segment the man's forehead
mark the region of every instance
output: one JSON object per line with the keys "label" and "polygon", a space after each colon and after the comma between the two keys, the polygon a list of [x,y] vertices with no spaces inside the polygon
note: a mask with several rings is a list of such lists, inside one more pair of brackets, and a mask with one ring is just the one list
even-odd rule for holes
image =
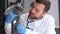
{"label": "man's forehead", "polygon": [[41,4],[34,2],[33,5],[33,7],[40,9],[41,7],[41,9],[45,8],[45,5],[41,3]]}

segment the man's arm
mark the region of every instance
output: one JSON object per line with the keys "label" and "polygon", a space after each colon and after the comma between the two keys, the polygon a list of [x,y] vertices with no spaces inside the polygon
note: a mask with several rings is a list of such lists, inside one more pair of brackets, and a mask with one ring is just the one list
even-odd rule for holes
{"label": "man's arm", "polygon": [[11,34],[11,25],[14,18],[18,16],[13,12],[13,11],[12,9],[6,17],[5,22],[5,30],[6,34]]}
{"label": "man's arm", "polygon": [[20,34],[41,34],[41,33],[33,31],[27,28],[20,24],[17,24],[15,25],[17,33]]}
{"label": "man's arm", "polygon": [[11,34],[11,24],[5,23],[5,30],[6,34]]}

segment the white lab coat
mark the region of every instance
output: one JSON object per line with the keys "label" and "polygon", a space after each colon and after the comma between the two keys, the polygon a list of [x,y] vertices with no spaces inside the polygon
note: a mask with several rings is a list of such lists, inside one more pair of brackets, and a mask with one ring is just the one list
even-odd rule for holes
{"label": "white lab coat", "polygon": [[[47,14],[44,16],[43,17],[43,18],[39,20],[33,20],[35,21],[30,23],[29,22],[28,27],[33,29],[34,30],[28,29],[26,30],[25,34],[56,34],[55,29],[55,19],[51,16]],[[26,28],[26,26],[28,22],[27,23],[28,14],[29,13],[21,15],[21,21],[22,19],[21,24],[23,24]]]}
{"label": "white lab coat", "polygon": [[[34,22],[29,23],[28,27],[33,29],[34,30],[28,29],[26,30],[25,34],[56,34],[55,29],[55,21],[53,17],[47,14],[41,19],[39,20],[34,20]],[[21,20],[19,21],[20,23],[21,24],[26,27],[27,23],[28,23],[27,20],[28,17],[28,13],[24,14],[23,13],[20,17]],[[9,24],[5,23],[5,30],[6,34],[11,34],[11,24]]]}

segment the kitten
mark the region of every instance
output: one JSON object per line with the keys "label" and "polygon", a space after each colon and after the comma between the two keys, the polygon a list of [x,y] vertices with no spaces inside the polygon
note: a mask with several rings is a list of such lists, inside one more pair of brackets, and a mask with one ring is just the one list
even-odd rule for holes
{"label": "kitten", "polygon": [[13,22],[12,25],[12,31],[11,29],[12,33],[13,34],[17,34],[15,27],[15,23],[19,23],[20,18],[19,20],[19,18],[23,11],[23,8],[16,6],[12,8],[18,15],[18,16],[14,18],[12,22]]}

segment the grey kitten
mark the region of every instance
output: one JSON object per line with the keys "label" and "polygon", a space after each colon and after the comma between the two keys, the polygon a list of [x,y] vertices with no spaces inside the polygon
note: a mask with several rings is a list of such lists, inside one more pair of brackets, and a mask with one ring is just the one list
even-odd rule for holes
{"label": "grey kitten", "polygon": [[18,15],[18,16],[14,18],[12,22],[13,22],[12,25],[12,31],[11,29],[12,33],[13,34],[17,34],[15,26],[15,23],[19,23],[20,18],[19,20],[19,18],[23,11],[23,8],[16,6],[12,8]]}

